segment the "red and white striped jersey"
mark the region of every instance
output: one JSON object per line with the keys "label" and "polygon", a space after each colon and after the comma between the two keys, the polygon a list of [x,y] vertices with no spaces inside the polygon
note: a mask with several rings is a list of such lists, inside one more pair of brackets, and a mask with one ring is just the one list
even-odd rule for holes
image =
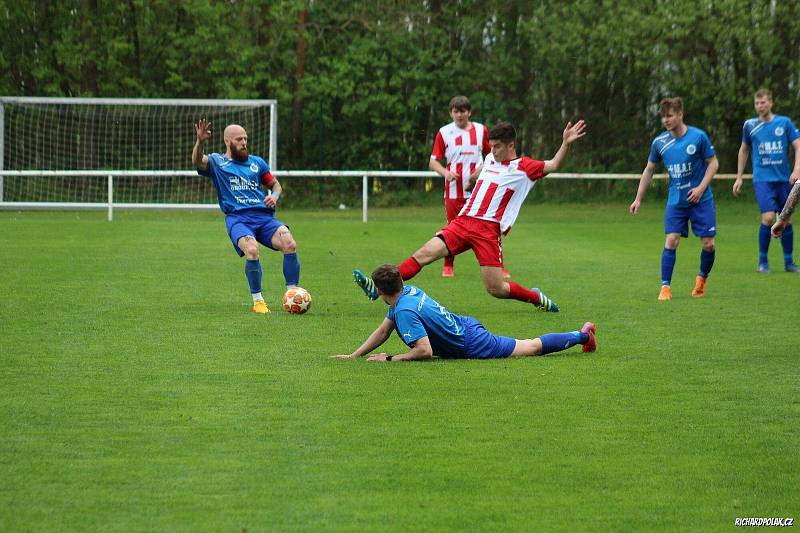
{"label": "red and white striped jersey", "polygon": [[470,192],[466,189],[469,185],[469,176],[482,161],[484,156],[491,150],[488,140],[488,132],[485,126],[476,122],[470,122],[468,129],[460,129],[453,121],[441,128],[437,133],[431,155],[432,159],[440,160],[444,158],[447,162],[446,167],[449,171],[462,178],[445,183],[445,199],[461,199],[470,197]]}
{"label": "red and white striped jersey", "polygon": [[514,223],[525,199],[537,180],[544,177],[544,162],[524,156],[506,162],[497,162],[491,153],[486,156],[482,170],[478,178],[470,199],[460,211],[459,216],[467,216],[490,221],[498,222],[502,233],[506,233]]}

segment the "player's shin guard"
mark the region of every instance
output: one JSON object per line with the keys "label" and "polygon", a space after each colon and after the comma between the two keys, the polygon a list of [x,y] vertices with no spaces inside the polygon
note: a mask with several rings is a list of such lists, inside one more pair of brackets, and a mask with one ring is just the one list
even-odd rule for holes
{"label": "player's shin guard", "polygon": [[412,278],[418,273],[420,272],[422,268],[418,261],[412,256],[403,262],[398,265],[398,269],[400,273],[403,280],[404,281],[408,280]]}
{"label": "player's shin guard", "polygon": [[676,250],[672,249],[664,248],[661,261],[661,284],[667,286],[671,285],[671,281],[676,259]]}
{"label": "player's shin guard", "polygon": [[788,224],[785,228],[781,236],[781,240],[783,251],[785,264],[789,265],[793,264],[793,224]]}
{"label": "player's shin guard", "polygon": [[768,264],[768,253],[771,237],[771,226],[769,225],[761,224],[759,230],[759,264]]}
{"label": "player's shin guard", "polygon": [[296,253],[288,253],[283,255],[283,272],[286,285],[291,286],[299,284],[300,270],[300,264]]}
{"label": "player's shin guard", "polygon": [[700,264],[699,277],[707,278],[714,264],[715,258],[715,249],[709,252],[704,249],[701,249],[700,260]]}
{"label": "player's shin guard", "polygon": [[524,287],[513,281],[508,282],[509,288],[509,298],[538,305],[541,303],[540,297],[540,293]]}
{"label": "player's shin guard", "polygon": [[246,260],[245,267],[245,273],[250,289],[251,294],[259,293],[261,292],[262,276],[262,270],[259,260]]}
{"label": "player's shin guard", "polygon": [[579,331],[564,333],[552,333],[543,335],[539,338],[542,343],[542,350],[541,355],[552,353],[565,350],[577,344],[585,343],[589,338],[589,334]]}

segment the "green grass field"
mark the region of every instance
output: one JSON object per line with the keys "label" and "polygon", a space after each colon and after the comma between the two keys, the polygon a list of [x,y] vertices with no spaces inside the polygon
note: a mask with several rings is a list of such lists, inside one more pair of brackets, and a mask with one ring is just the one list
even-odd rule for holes
{"label": "green grass field", "polygon": [[[539,313],[523,303],[491,299],[483,290],[474,257],[461,255],[452,280],[439,278],[440,264],[429,266],[413,281],[455,312],[476,316],[496,333],[518,337],[577,329],[588,319],[598,323],[598,352],[584,355],[579,348],[544,358],[388,364],[332,360],[330,355],[352,351],[384,317],[385,304],[366,300],[352,281],[351,270],[404,260],[440,226],[441,209],[375,210],[366,226],[356,211],[282,212],[279,217],[293,228],[303,269],[301,282],[315,297],[311,313],[295,317],[278,310],[282,284],[280,256],[264,252],[264,294],[275,312],[265,317],[252,314],[242,261],[231,250],[220,212],[118,212],[110,224],[100,212],[0,212],[0,531],[95,530],[629,530],[729,530],[737,517],[800,517],[800,372],[797,328],[800,305],[800,276],[783,273],[778,242],[772,243],[770,276],[755,274],[758,214],[750,201],[718,205],[718,256],[704,300],[689,297],[699,260],[699,240],[686,238],[679,247],[671,302],[658,302],[663,205],[651,200],[634,220],[623,205],[527,205],[505,244],[508,268],[519,283],[540,287],[562,307],[559,314]],[[394,337],[385,347],[397,354],[404,346]]]}

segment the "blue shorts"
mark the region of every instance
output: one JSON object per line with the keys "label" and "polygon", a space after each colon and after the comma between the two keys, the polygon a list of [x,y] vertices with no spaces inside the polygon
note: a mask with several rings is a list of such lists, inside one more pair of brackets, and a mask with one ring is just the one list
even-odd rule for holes
{"label": "blue shorts", "polygon": [[465,342],[465,354],[463,358],[474,359],[502,358],[509,357],[512,353],[516,344],[516,340],[512,338],[495,335],[486,330],[484,326],[477,320],[471,317],[462,317],[462,322],[465,327],[465,332],[464,336]]}
{"label": "blue shorts", "polygon": [[788,180],[786,181],[754,181],[753,185],[756,197],[759,207],[761,213],[772,212],[780,212],[785,204],[792,187]]}
{"label": "blue shorts", "polygon": [[228,233],[234,248],[240,257],[245,255],[243,251],[239,248],[237,243],[242,237],[251,236],[255,238],[258,242],[267,247],[274,250],[271,244],[272,237],[279,227],[284,226],[282,222],[272,216],[270,212],[263,210],[248,209],[226,215],[225,219]]}
{"label": "blue shorts", "polygon": [[691,220],[691,229],[695,236],[700,237],[712,237],[716,235],[715,207],[713,198],[693,205],[683,206],[667,205],[665,212],[665,219],[664,226],[666,234],[673,233],[678,233],[684,237],[688,237],[688,224]]}

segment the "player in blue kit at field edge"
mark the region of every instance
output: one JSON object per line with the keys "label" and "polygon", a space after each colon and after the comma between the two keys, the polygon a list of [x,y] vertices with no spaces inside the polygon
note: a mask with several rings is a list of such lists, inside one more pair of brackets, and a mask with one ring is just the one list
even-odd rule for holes
{"label": "player in blue kit at field edge", "polygon": [[707,278],[714,264],[716,227],[715,208],[710,183],[717,171],[719,164],[711,141],[704,131],[684,123],[683,103],[680,97],[662,99],[660,106],[662,122],[667,131],[657,136],[652,142],[647,164],[642,174],[635,199],[630,207],[631,215],[637,215],[646,190],[652,179],[656,163],[663,162],[669,176],[669,188],[665,216],[665,228],[666,238],[661,263],[662,279],[658,300],[668,300],[672,298],[671,283],[676,257],[676,252],[681,236],[687,237],[690,220],[693,233],[702,240],[699,270],[692,293],[692,297],[702,297],[705,293]]}
{"label": "player in blue kit at field edge", "polygon": [[[262,275],[259,244],[283,253],[283,272],[287,288],[294,287],[299,283],[300,267],[296,252],[296,244],[288,227],[274,217],[276,205],[282,191],[281,184],[271,175],[269,166],[262,158],[248,154],[246,130],[239,125],[230,125],[225,128],[223,136],[227,150],[225,154],[212,153],[207,156],[203,152],[202,146],[211,137],[211,123],[202,118],[195,126],[197,138],[192,154],[192,161],[200,174],[211,179],[217,191],[219,206],[224,213],[228,233],[235,251],[241,256],[246,256],[245,273],[253,300],[253,311],[260,314],[270,313],[261,292]],[[262,190],[262,184],[269,189],[269,195]]]}
{"label": "player in blue kit at field edge", "polygon": [[[753,173],[753,185],[761,215],[761,224],[759,230],[759,258],[757,271],[761,273],[769,273],[768,254],[770,240],[771,226],[775,223],[776,215],[785,204],[792,186],[800,177],[800,132],[789,117],[772,114],[773,101],[771,92],[761,88],[754,96],[754,106],[758,116],[745,121],[742,132],[742,142],[738,153],[737,170],[737,177],[733,187],[734,194],[738,196],[743,184],[742,176],[751,148],[755,148],[752,161]],[[793,231],[791,223],[786,223],[781,236],[784,259],[784,267],[787,272],[800,272],[793,260]],[[789,159],[789,145],[794,149],[794,167],[790,170]]]}
{"label": "player in blue kit at field edge", "polygon": [[511,356],[536,356],[565,350],[580,343],[584,352],[596,351],[595,325],[589,321],[578,331],[547,334],[537,338],[521,340],[495,335],[487,331],[479,321],[471,317],[458,315],[449,311],[420,289],[412,285],[404,286],[398,266],[385,264],[377,268],[371,275],[380,298],[390,306],[386,317],[374,332],[352,353],[333,356],[341,359],[362,357],[382,345],[394,330],[410,350],[402,354],[391,356],[384,353],[375,354],[369,357],[368,361],[408,361],[429,359],[433,357],[471,359],[503,358]]}

